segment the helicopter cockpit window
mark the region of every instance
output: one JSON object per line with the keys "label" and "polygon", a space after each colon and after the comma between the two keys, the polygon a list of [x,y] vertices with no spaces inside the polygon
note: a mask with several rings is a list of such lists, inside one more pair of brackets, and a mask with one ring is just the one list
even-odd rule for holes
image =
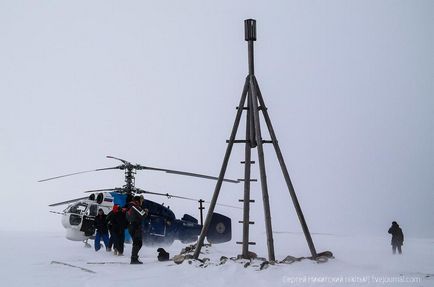
{"label": "helicopter cockpit window", "polygon": [[70,213],[80,214],[84,213],[84,212],[87,208],[87,204],[83,203],[77,203],[73,205],[72,205],[69,210]]}
{"label": "helicopter cockpit window", "polygon": [[97,214],[98,206],[94,204],[93,204],[91,205],[90,206],[89,211],[89,215],[92,216],[97,216]]}

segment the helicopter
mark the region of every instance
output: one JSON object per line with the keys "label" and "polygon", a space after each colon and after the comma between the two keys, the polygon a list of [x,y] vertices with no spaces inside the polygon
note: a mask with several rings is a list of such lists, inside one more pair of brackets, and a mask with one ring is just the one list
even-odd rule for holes
{"label": "helicopter", "polygon": [[[134,196],[148,194],[199,202],[200,218],[201,222],[191,215],[185,213],[181,219],[177,219],[174,213],[169,207],[147,199],[143,199],[142,208],[148,210],[148,215],[142,222],[143,229],[142,240],[144,245],[149,246],[171,245],[176,239],[186,244],[196,241],[201,231],[203,223],[203,203],[209,203],[201,199],[197,199],[165,193],[160,193],[143,190],[135,186],[135,174],[140,170],[162,171],[167,173],[213,180],[219,179],[212,176],[182,171],[145,166],[131,163],[123,159],[111,156],[105,157],[119,161],[123,164],[114,167],[102,168],[72,173],[40,180],[37,182],[43,182],[86,173],[118,169],[125,172],[125,185],[119,187],[84,191],[91,195],[51,204],[50,207],[69,204],[62,212],[50,211],[50,212],[62,215],[61,223],[66,230],[66,239],[74,241],[82,241],[89,248],[88,239],[94,238],[95,232],[94,221],[100,208],[107,214],[112,210],[114,205],[118,205],[122,208],[126,207]],[[208,242],[216,244],[230,241],[232,236],[231,229],[231,219],[225,215],[214,213],[207,236]],[[131,238],[126,228],[125,233],[125,242],[129,242]],[[224,181],[232,183],[239,183],[239,180],[224,179]],[[219,204],[229,208],[242,209],[235,206]]]}

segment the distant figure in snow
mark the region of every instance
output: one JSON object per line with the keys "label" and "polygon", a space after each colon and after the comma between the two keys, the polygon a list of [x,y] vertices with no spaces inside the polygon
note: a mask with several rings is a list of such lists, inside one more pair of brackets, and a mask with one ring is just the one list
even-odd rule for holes
{"label": "distant figure in snow", "polygon": [[403,244],[404,240],[404,236],[402,230],[396,221],[393,221],[391,226],[388,231],[389,234],[392,234],[391,244],[392,246],[393,254],[396,254],[396,249],[398,249],[399,254],[402,254],[402,250],[401,247]]}
{"label": "distant figure in snow", "polygon": [[109,238],[107,225],[106,220],[106,215],[105,215],[103,210],[101,208],[98,210],[98,214],[95,218],[94,225],[96,230],[95,243],[94,242],[95,251],[98,251],[101,247],[100,240],[103,239],[107,251],[111,251],[111,249],[109,246]]}

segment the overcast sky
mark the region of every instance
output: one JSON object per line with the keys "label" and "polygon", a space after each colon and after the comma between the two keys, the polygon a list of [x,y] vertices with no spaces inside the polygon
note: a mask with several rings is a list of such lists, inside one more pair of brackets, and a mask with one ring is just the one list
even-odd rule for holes
{"label": "overcast sky", "polygon": [[[398,221],[408,237],[434,237],[434,1],[4,1],[0,3],[0,169],[2,205],[0,229],[61,230],[60,217],[49,213],[48,204],[82,196],[82,190],[122,186],[123,178],[121,171],[106,171],[37,184],[38,179],[76,171],[118,165],[104,156],[111,155],[146,165],[218,175],[247,70],[247,46],[244,40],[243,19],[257,18],[256,74],[306,219],[311,231],[323,233],[385,235],[392,220]],[[301,230],[271,146],[265,148],[274,231],[301,232]],[[167,192],[210,200],[215,182],[152,172],[139,172],[136,186],[158,192]],[[252,207],[252,235],[256,241],[265,241],[260,185],[253,186],[252,197],[258,201]],[[219,202],[237,205],[243,193],[242,185],[224,184]],[[186,212],[198,217],[196,203],[148,197],[169,204],[179,218]],[[234,147],[227,177],[242,178],[243,145]],[[242,211],[218,207],[217,211],[232,216],[236,241],[240,239]],[[238,136],[244,136],[244,122]]]}

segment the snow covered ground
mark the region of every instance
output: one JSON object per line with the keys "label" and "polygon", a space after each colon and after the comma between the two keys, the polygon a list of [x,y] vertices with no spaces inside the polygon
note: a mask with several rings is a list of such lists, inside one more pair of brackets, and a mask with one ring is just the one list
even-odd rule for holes
{"label": "snow covered ground", "polygon": [[[223,265],[213,265],[203,268],[185,262],[181,265],[176,265],[172,262],[158,262],[156,248],[143,247],[140,254],[144,265],[132,266],[128,264],[88,264],[88,262],[128,262],[131,245],[127,245],[125,257],[117,257],[103,250],[96,253],[93,249],[83,247],[83,243],[67,241],[61,232],[46,233],[14,232],[1,231],[0,236],[0,244],[3,246],[0,259],[1,286],[168,286],[348,286],[434,286],[434,239],[406,239],[402,256],[392,255],[388,237],[362,237],[320,234],[313,235],[318,251],[331,250],[336,258],[321,264],[308,260],[286,265],[276,265],[260,271],[258,267],[244,268],[242,264],[230,261]],[[301,233],[275,232],[276,257],[280,260],[288,255],[299,256],[308,256],[308,250]],[[231,257],[239,253],[240,248],[234,240],[226,244],[212,246],[206,256],[211,258],[211,262],[217,262],[221,255]],[[176,243],[167,249],[172,256],[179,253],[184,244]],[[77,268],[51,263],[53,261],[63,262],[88,269],[95,273],[87,272]],[[266,246],[259,245],[251,249],[266,258]]]}

